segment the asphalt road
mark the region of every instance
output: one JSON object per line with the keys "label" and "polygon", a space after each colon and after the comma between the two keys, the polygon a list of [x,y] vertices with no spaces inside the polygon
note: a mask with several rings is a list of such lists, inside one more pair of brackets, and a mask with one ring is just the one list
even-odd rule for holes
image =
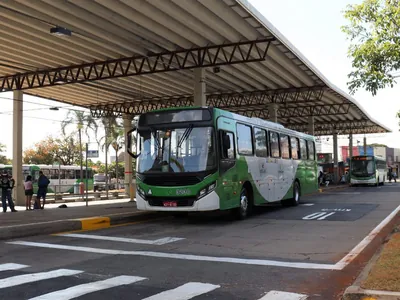
{"label": "asphalt road", "polygon": [[153,300],[216,299],[270,300],[277,299],[337,299],[345,287],[349,285],[367,259],[365,255],[358,259],[342,259],[399,205],[400,184],[391,183],[379,188],[373,187],[345,188],[303,198],[303,204],[293,208],[285,208],[278,206],[258,209],[252,217],[244,221],[233,221],[228,214],[195,215],[188,218],[166,218],[89,232],[75,232],[61,235],[41,236],[2,242],[0,249],[0,299],[85,299],[149,299]]}

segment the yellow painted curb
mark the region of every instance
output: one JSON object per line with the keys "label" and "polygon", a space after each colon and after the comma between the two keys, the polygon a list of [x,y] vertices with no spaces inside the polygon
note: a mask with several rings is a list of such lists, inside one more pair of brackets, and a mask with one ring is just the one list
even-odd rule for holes
{"label": "yellow painted curb", "polygon": [[90,218],[80,219],[81,223],[81,230],[93,230],[97,229],[106,228],[110,227],[110,218],[108,217],[94,217]]}

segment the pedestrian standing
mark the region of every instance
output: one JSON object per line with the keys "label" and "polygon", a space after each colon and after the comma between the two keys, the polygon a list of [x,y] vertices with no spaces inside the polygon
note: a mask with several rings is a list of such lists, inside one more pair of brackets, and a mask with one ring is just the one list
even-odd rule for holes
{"label": "pedestrian standing", "polygon": [[[38,185],[37,200],[36,199],[37,207],[43,209],[44,209],[47,191],[48,186],[50,182],[48,178],[44,175],[42,171],[39,171]],[[43,204],[41,207],[40,203],[40,199],[43,198]]]}
{"label": "pedestrian standing", "polygon": [[7,202],[12,212],[16,212],[12,198],[12,190],[14,187],[15,183],[14,179],[10,176],[6,170],[4,170],[1,176],[0,183],[3,212],[4,214],[7,210]]}
{"label": "pedestrian standing", "polygon": [[26,210],[32,210],[31,206],[31,202],[33,194],[33,189],[32,176],[30,175],[28,175],[25,182],[24,181],[24,185],[26,200]]}

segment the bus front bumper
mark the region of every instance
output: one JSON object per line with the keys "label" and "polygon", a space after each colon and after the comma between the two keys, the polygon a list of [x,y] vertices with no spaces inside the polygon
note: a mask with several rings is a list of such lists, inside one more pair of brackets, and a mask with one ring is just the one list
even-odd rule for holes
{"label": "bus front bumper", "polygon": [[[144,200],[142,196],[138,193],[136,193],[136,202],[138,210],[153,211],[167,211],[171,212],[188,211],[208,211],[219,210],[220,206],[220,200],[218,195],[214,191],[199,199],[195,201],[192,206],[169,207],[159,206],[153,206],[149,205],[148,201]],[[168,201],[174,201],[174,199],[168,199]]]}
{"label": "bus front bumper", "polygon": [[376,184],[377,180],[375,178],[369,179],[359,180],[351,178],[350,181],[351,184]]}

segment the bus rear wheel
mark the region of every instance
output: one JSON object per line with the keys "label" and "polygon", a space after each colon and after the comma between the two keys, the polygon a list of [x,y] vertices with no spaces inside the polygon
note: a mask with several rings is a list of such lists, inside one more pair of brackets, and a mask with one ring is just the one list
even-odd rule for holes
{"label": "bus rear wheel", "polygon": [[300,186],[298,182],[299,181],[295,181],[293,185],[293,198],[284,200],[282,200],[282,204],[285,206],[296,206],[299,204],[300,200]]}

